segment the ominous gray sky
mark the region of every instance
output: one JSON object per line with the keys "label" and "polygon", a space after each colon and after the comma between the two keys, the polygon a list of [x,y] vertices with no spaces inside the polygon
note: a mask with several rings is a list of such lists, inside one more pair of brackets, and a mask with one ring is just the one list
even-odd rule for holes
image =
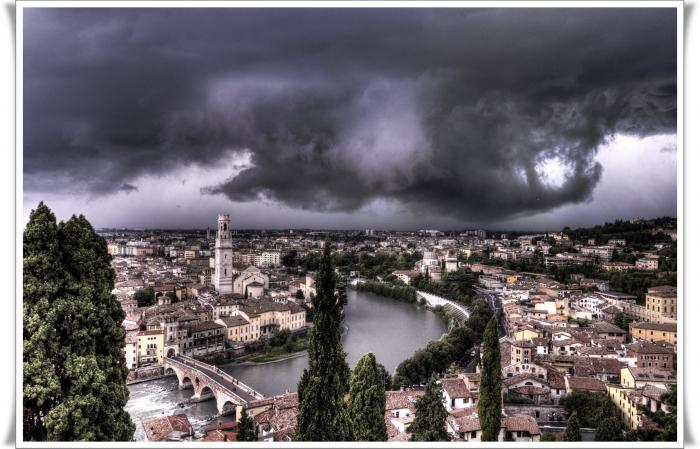
{"label": "ominous gray sky", "polygon": [[218,211],[230,212],[237,227],[410,228],[510,227],[548,229],[597,223],[618,217],[676,215],[676,13],[674,9],[117,9],[24,9],[24,219],[41,198],[63,218],[82,212],[97,226],[162,227],[198,227],[212,224]]}

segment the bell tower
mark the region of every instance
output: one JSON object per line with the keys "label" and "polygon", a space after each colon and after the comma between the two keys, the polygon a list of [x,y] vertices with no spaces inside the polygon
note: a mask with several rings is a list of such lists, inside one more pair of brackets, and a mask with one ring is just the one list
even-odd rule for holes
{"label": "bell tower", "polygon": [[218,225],[215,246],[215,262],[214,287],[220,294],[231,293],[233,285],[232,266],[232,245],[229,214],[219,214],[218,219]]}

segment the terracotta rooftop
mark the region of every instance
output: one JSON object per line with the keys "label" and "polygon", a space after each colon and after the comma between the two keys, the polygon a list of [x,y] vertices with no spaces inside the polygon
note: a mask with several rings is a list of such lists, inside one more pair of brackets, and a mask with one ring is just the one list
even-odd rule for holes
{"label": "terracotta rooftop", "polygon": [[223,317],[219,318],[225,323],[226,327],[236,327],[238,326],[250,324],[248,320],[239,315],[235,315],[233,316]]}
{"label": "terracotta rooftop", "polygon": [[627,368],[632,376],[637,381],[648,381],[668,383],[669,382],[676,382],[677,378],[677,374],[675,372],[671,371],[660,370],[652,368],[645,368],[631,367]]}
{"label": "terracotta rooftop", "polygon": [[626,345],[627,351],[631,351],[635,353],[644,354],[672,354],[674,353],[673,349],[656,344],[649,341],[643,340],[639,340],[639,341]]}
{"label": "terracotta rooftop", "polygon": [[407,409],[414,413],[415,409],[415,403],[417,399],[423,396],[426,392],[422,391],[405,390],[403,391],[385,391],[386,404],[385,409],[390,410]]}
{"label": "terracotta rooftop", "polygon": [[575,390],[602,391],[607,391],[604,383],[600,380],[596,378],[588,377],[576,377],[573,376],[564,378],[569,390]]}
{"label": "terracotta rooftop", "polygon": [[654,330],[670,332],[677,332],[677,323],[659,323],[641,322],[637,322],[630,325],[635,328],[649,330]]}
{"label": "terracotta rooftop", "polygon": [[215,431],[208,432],[200,441],[205,442],[233,442],[237,440],[237,433],[232,431],[213,430]]}
{"label": "terracotta rooftop", "polygon": [[518,394],[523,395],[549,395],[551,390],[547,387],[540,387],[532,385],[525,385],[519,386],[514,388],[510,390]]}
{"label": "terracotta rooftop", "polygon": [[527,432],[531,435],[539,435],[540,433],[539,427],[535,419],[528,415],[514,415],[502,418],[502,426],[508,431],[523,431]]}
{"label": "terracotta rooftop", "polygon": [[201,332],[224,328],[226,327],[213,321],[198,321],[188,325],[189,329],[193,332]]}
{"label": "terracotta rooftop", "polygon": [[440,384],[441,383],[445,391],[450,398],[465,398],[469,396],[469,392],[465,380],[461,378],[445,378],[440,380]]}
{"label": "terracotta rooftop", "polygon": [[146,438],[150,441],[164,441],[172,434],[179,435],[184,433],[189,435],[192,431],[192,427],[186,415],[184,414],[176,414],[174,415],[164,416],[149,420],[144,420],[142,424],[146,433]]}

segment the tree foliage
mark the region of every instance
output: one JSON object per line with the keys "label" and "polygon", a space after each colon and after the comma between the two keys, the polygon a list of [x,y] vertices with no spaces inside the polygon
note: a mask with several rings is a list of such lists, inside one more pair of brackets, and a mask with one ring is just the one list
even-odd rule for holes
{"label": "tree foliage", "polygon": [[568,418],[566,427],[563,438],[564,441],[581,441],[580,422],[578,414],[575,410]]}
{"label": "tree foliage", "polygon": [[125,332],[121,326],[124,313],[113,295],[114,277],[106,244],[83,216],[73,216],[68,221],[57,224],[53,213],[42,202],[30,215],[23,239],[23,436],[26,441],[127,441],[132,439],[134,426],[124,406],[129,398],[125,382],[127,370],[123,353]]}
{"label": "tree foliage", "polygon": [[541,436],[540,441],[545,442],[552,442],[556,441],[556,439],[555,435],[551,432],[544,432]]}
{"label": "tree foliage", "polygon": [[582,427],[594,428],[606,417],[617,413],[616,408],[609,396],[604,392],[593,392],[580,390],[576,390],[568,394],[560,399],[560,405],[563,405],[569,416],[576,411]]}
{"label": "tree foliage", "polygon": [[483,339],[483,353],[481,357],[481,374],[478,405],[477,406],[482,430],[481,441],[497,441],[501,425],[501,411],[502,407],[501,392],[502,375],[500,361],[500,347],[499,343],[496,318],[492,317],[487,324]]}
{"label": "tree foliage", "polygon": [[134,295],[134,299],[137,301],[138,307],[145,307],[153,305],[155,302],[155,293],[153,287],[149,286],[149,287],[142,288],[137,290]]}
{"label": "tree foliage", "polygon": [[397,368],[393,380],[393,388],[426,383],[433,372],[441,374],[446,372],[452,362],[460,362],[468,357],[469,350],[478,342],[478,336],[483,334],[486,325],[492,316],[491,310],[483,300],[479,299],[474,301],[470,310],[470,318],[462,325],[453,327],[444,339],[438,342],[431,342],[425,348],[415,351],[412,356],[401,362]]}
{"label": "tree foliage", "polygon": [[342,285],[336,293],[336,277],[331,260],[330,241],[326,240],[323,256],[319,268],[316,281],[317,295],[313,301],[314,311],[313,326],[309,334],[309,367],[300,380],[299,411],[295,439],[301,441],[352,441],[352,436],[346,406],[343,398],[348,386],[349,368],[346,362],[341,341],[343,310],[346,300]]}
{"label": "tree foliage", "polygon": [[595,441],[623,441],[624,437],[622,423],[617,414],[613,414],[604,418],[596,428],[595,435]]}
{"label": "tree foliage", "polygon": [[246,407],[243,407],[240,418],[238,426],[237,441],[258,441],[257,430],[253,418],[248,415]]}
{"label": "tree foliage", "polygon": [[354,288],[358,291],[364,291],[387,297],[409,303],[417,303],[416,294],[416,289],[412,287],[404,285],[394,285],[386,283],[383,283],[372,281],[358,283]]}
{"label": "tree foliage", "polygon": [[443,404],[442,386],[437,383],[437,377],[434,373],[430,378],[425,390],[425,394],[416,401],[416,409],[414,421],[410,424],[411,441],[450,441],[450,437],[446,427],[446,421],[448,414]]}
{"label": "tree foliage", "polygon": [[385,383],[383,367],[377,363],[374,354],[368,353],[361,358],[351,375],[348,402],[348,414],[355,441],[387,441],[386,425],[384,417],[385,411]]}

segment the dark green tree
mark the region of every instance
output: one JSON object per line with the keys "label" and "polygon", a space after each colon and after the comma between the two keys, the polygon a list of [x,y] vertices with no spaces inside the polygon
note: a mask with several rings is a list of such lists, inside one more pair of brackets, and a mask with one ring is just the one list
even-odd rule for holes
{"label": "dark green tree", "polygon": [[602,420],[596,429],[595,436],[595,441],[624,441],[624,435],[622,429],[622,423],[617,415],[611,415]]}
{"label": "dark green tree", "polygon": [[385,417],[385,381],[383,369],[376,361],[374,354],[368,353],[361,358],[351,374],[348,403],[348,414],[355,441],[387,441],[387,436]]}
{"label": "dark green tree", "polygon": [[31,214],[23,235],[23,434],[24,440],[42,441],[48,439],[44,420],[50,410],[62,399],[61,380],[50,358],[60,350],[55,327],[47,319],[49,305],[60,297],[65,287],[65,278],[61,261],[61,253],[59,245],[58,228],[54,214],[42,202]]}
{"label": "dark green tree", "polygon": [[560,401],[560,405],[564,406],[566,412],[570,415],[576,411],[581,427],[594,428],[606,417],[616,413],[616,408],[612,401],[606,392],[593,392],[582,390],[576,390],[563,397]]}
{"label": "dark green tree", "polygon": [[291,250],[283,255],[281,259],[281,262],[283,266],[288,267],[296,267],[298,263],[298,254],[296,250]]}
{"label": "dark green tree", "polygon": [[556,441],[555,435],[551,432],[544,432],[541,437],[540,440],[540,441],[545,442],[551,442]]}
{"label": "dark green tree", "polygon": [[409,430],[411,433],[411,441],[450,441],[451,439],[446,427],[447,411],[443,404],[442,388],[437,382],[437,377],[434,373],[430,378],[425,390],[425,394],[416,401],[416,408],[415,419],[411,424]]}
{"label": "dark green tree", "polygon": [[305,299],[303,291],[300,289],[299,288],[296,292],[295,297],[296,299],[301,300]]}
{"label": "dark green tree", "polygon": [[336,277],[333,267],[330,250],[330,241],[326,239],[323,255],[320,262],[316,282],[317,295],[313,300],[314,315],[312,328],[309,333],[309,369],[302,378],[298,389],[301,393],[295,440],[304,441],[352,441],[352,436],[345,402],[343,397],[348,388],[349,367],[346,363],[341,341],[343,314],[343,307],[346,301],[343,289],[336,290]]}
{"label": "dark green tree", "polygon": [[481,357],[481,375],[478,406],[477,406],[482,430],[481,441],[497,441],[501,426],[501,412],[502,406],[501,389],[502,375],[501,371],[500,352],[496,318],[491,316],[483,335],[483,353]]}
{"label": "dark green tree", "polygon": [[153,287],[149,287],[151,286],[136,290],[133,298],[137,301],[138,307],[145,307],[153,305],[155,302],[155,293]]}
{"label": "dark green tree", "polygon": [[567,425],[564,434],[563,441],[581,441],[580,422],[578,416],[578,414],[575,410],[569,417],[567,421]]}
{"label": "dark green tree", "polygon": [[238,426],[237,441],[257,441],[257,430],[253,418],[248,415],[246,407],[243,407],[240,418]]}
{"label": "dark green tree", "polygon": [[658,410],[655,415],[658,419],[655,419],[661,426],[660,434],[658,435],[657,440],[664,441],[677,441],[677,384],[670,384],[668,387],[668,392],[662,395],[661,398],[662,402],[668,406],[668,414]]}
{"label": "dark green tree", "polygon": [[114,277],[106,244],[82,215],[56,225],[54,214],[41,202],[32,213],[24,235],[23,357],[24,391],[24,436],[26,440],[73,441],[127,441],[132,439],[134,426],[124,408],[129,396],[125,382],[127,370],[123,355],[124,331],[121,325],[124,313],[113,295]]}

